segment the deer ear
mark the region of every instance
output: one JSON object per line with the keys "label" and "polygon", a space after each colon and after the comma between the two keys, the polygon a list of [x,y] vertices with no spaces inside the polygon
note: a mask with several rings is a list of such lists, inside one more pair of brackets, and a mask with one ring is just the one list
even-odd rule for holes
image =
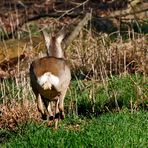
{"label": "deer ear", "polygon": [[66,32],[66,27],[64,27],[58,32],[57,37],[57,39],[56,40],[58,44],[62,44],[61,43],[65,36]]}
{"label": "deer ear", "polygon": [[51,40],[51,36],[44,30],[42,30],[42,32],[45,42],[47,50],[48,49],[49,49],[50,44]]}
{"label": "deer ear", "polygon": [[65,36],[64,34],[61,34],[57,37],[56,41],[58,44],[62,44],[61,43]]}

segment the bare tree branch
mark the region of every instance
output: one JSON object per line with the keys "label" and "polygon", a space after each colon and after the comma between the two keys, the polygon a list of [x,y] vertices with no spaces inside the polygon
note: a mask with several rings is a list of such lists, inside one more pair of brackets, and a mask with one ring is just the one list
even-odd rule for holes
{"label": "bare tree branch", "polygon": [[65,47],[66,47],[75,39],[73,38],[77,38],[76,37],[79,33],[82,28],[87,24],[90,19],[91,21],[91,13],[87,13],[83,19],[82,18],[82,22],[81,20],[75,28],[70,35],[66,40],[65,43]]}

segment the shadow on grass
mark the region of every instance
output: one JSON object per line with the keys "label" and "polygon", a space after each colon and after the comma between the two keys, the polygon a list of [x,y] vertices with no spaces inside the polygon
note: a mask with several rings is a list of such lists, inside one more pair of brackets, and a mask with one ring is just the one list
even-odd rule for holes
{"label": "shadow on grass", "polygon": [[[82,80],[73,83],[73,87],[71,88],[72,92],[76,92],[70,96],[69,95],[69,99],[71,96],[71,102],[66,104],[70,104],[66,107],[67,113],[68,114],[69,114],[68,107],[70,106],[71,110],[73,110],[69,112],[75,113],[78,115],[84,116],[89,118],[93,116],[98,116],[101,114],[108,112],[118,112],[124,109],[127,109],[133,111],[143,110],[147,111],[148,110],[147,87],[147,80],[143,80],[143,76],[139,75],[126,75],[128,76],[117,77],[113,77],[109,79],[108,80],[106,86],[97,83],[93,83],[86,81],[87,82],[81,81]],[[76,103],[71,103],[72,101]]]}
{"label": "shadow on grass", "polygon": [[131,111],[137,111],[139,110],[148,111],[148,107],[146,103],[142,103],[138,104],[138,107],[132,108],[131,109],[129,105],[128,107],[123,104],[122,100],[117,102],[115,100],[111,100],[107,102],[103,105],[105,106],[102,106],[101,108],[100,103],[97,103],[93,105],[92,103],[87,102],[86,104],[86,101],[84,105],[84,103],[79,103],[78,108],[78,112],[77,114],[84,117],[90,118],[100,116],[102,114],[110,112],[114,113],[115,112],[119,112],[125,109],[127,109]]}

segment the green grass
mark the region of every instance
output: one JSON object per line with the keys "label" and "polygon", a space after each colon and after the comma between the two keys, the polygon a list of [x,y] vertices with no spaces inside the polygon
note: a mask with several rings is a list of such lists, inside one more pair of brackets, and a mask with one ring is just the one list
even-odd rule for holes
{"label": "green grass", "polygon": [[[65,99],[65,103],[66,119],[60,123],[58,131],[51,128],[47,127],[43,124],[35,123],[28,121],[22,125],[17,125],[18,127],[16,131],[13,131],[5,129],[0,129],[0,140],[2,143],[0,147],[20,148],[24,147],[28,148],[33,147],[31,148],[38,147],[36,148],[45,147],[58,147],[62,148],[69,147],[73,148],[78,147],[97,147],[101,148],[128,147],[133,148],[137,147],[146,148],[148,144],[148,112],[146,112],[148,100],[147,101],[148,96],[147,85],[148,79],[140,75],[127,75],[123,76],[114,76],[105,80],[103,84],[99,82],[87,81],[72,81],[69,91]],[[6,81],[7,89],[13,92],[11,99],[16,94],[17,90],[14,84]],[[4,90],[2,95],[3,97],[5,92]],[[21,96],[17,99],[20,101]],[[6,97],[10,98],[10,94]],[[21,89],[18,90],[21,92]]]}
{"label": "green grass", "polygon": [[148,112],[144,112],[140,111],[140,112],[131,113],[127,111],[123,111],[115,114],[110,113],[104,114],[96,118],[93,118],[92,120],[76,118],[74,122],[69,124],[69,119],[65,120],[60,126],[58,130],[54,130],[50,128],[44,126],[31,123],[26,125],[22,127],[23,129],[18,134],[12,135],[11,139],[7,143],[0,145],[3,147],[21,148],[25,147],[29,148],[34,147],[38,148],[43,147],[45,148],[50,147],[57,147],[62,148],[69,147],[73,148],[80,147],[95,147],[104,148],[109,147],[107,148],[122,147],[137,147],[146,148],[148,144],[148,126],[147,128],[148,120]]}
{"label": "green grass", "polygon": [[127,75],[123,76],[114,76],[110,78],[107,79],[104,84],[98,82],[88,81],[80,81],[82,80],[76,81],[72,81],[71,84],[70,91],[67,95],[65,101],[65,107],[67,111],[71,113],[74,109],[74,105],[72,106],[70,105],[75,103],[77,109],[76,110],[76,114],[86,116],[98,115],[105,112],[117,110],[119,111],[120,109],[127,108],[131,110],[136,110],[142,108],[142,109],[147,107],[145,106],[148,106],[148,80],[147,76],[144,80],[144,77],[140,75]]}

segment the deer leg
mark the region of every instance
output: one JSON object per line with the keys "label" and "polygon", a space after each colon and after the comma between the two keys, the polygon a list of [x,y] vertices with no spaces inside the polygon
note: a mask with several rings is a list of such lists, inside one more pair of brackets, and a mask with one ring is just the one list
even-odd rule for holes
{"label": "deer leg", "polygon": [[38,94],[37,97],[37,105],[38,109],[42,116],[42,119],[45,120],[47,119],[47,116],[44,109],[44,104],[40,94]]}
{"label": "deer leg", "polygon": [[53,115],[51,102],[48,102],[48,105],[47,110],[49,115],[49,119],[48,126],[52,126],[54,117]]}
{"label": "deer leg", "polygon": [[59,114],[59,97],[58,99],[55,103],[55,121],[54,119],[55,125],[55,129],[57,129],[60,115]]}
{"label": "deer leg", "polygon": [[60,95],[59,104],[59,109],[60,115],[60,119],[64,119],[65,118],[64,109],[64,100],[66,93],[66,91],[65,91]]}

